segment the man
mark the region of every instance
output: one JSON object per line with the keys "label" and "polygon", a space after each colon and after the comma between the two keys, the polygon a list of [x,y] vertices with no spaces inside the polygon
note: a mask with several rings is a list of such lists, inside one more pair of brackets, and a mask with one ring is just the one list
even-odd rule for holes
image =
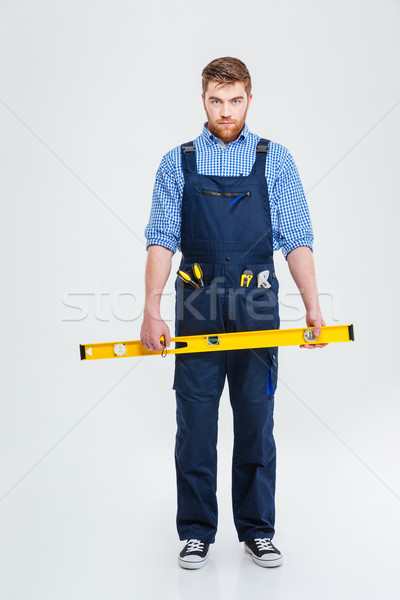
{"label": "man", "polygon": [[[312,253],[313,234],[306,200],[294,161],[286,148],[250,132],[245,121],[252,97],[250,75],[244,63],[236,58],[224,57],[212,61],[202,72],[203,104],[208,119],[199,137],[164,154],[156,176],[150,219],[145,231],[147,239],[146,295],[141,341],[148,350],[161,350],[160,336],[170,345],[170,333],[160,314],[160,299],[171,268],[171,259],[176,250],[182,250],[181,269],[195,279],[193,264],[198,263],[202,272],[202,285],[196,289],[176,278],[176,336],[279,328],[278,283],[274,269],[273,252],[281,248],[305,304],[307,326],[314,326],[317,337],[324,324],[318,300]],[[234,520],[239,540],[258,565],[266,567],[282,564],[282,554],[273,544],[275,513],[275,477],[276,453],[273,432],[274,395],[277,381],[277,348],[176,355],[174,383],[177,406],[177,428],[175,454],[178,499],[177,524],[179,538],[187,541],[177,560],[182,568],[198,569],[206,564],[210,544],[214,542],[217,526],[216,473],[217,424],[219,401],[227,376],[234,419],[234,442],[232,472],[232,499]]]}

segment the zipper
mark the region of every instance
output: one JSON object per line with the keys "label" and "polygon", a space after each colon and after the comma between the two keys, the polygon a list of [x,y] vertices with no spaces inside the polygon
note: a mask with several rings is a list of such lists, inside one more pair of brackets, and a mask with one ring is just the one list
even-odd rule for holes
{"label": "zipper", "polygon": [[251,196],[251,192],[244,192],[239,194],[236,192],[220,192],[208,190],[203,190],[203,194],[205,195],[217,197],[222,197],[233,198],[233,199],[230,203],[230,205],[232,205],[237,201],[243,198],[244,197],[249,197]]}

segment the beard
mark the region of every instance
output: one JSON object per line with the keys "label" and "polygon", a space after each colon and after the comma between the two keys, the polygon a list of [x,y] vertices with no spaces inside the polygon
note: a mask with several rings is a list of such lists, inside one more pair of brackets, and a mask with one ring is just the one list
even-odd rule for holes
{"label": "beard", "polygon": [[233,124],[229,126],[224,126],[219,124],[224,121],[223,120],[211,122],[209,115],[206,110],[208,120],[207,125],[207,129],[216,137],[226,143],[228,143],[237,139],[245,124],[246,114],[247,116],[247,110],[243,117],[240,121],[233,119],[228,119]]}

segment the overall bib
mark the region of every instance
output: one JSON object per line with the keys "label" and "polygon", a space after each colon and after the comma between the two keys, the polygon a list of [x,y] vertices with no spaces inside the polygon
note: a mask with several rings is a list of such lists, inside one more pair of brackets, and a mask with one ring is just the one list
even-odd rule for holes
{"label": "overall bib", "polygon": [[[234,422],[234,442],[232,468],[232,504],[235,525],[240,542],[262,537],[274,538],[276,453],[273,431],[274,396],[277,380],[277,348],[265,348],[176,355],[174,382],[177,405],[177,428],[175,448],[175,459],[177,483],[177,529],[181,540],[196,538],[208,543],[214,543],[217,529],[217,429],[219,401],[227,377]],[[257,147],[252,172],[247,176],[218,176],[202,175],[197,172],[195,147],[192,141],[182,145],[182,165],[185,182],[182,201],[181,247],[182,255],[180,268],[192,275],[192,264],[198,262],[203,270],[204,287],[193,289],[177,278],[175,283],[176,295],[176,336],[270,329],[279,329],[278,285],[273,262],[273,243],[268,191],[265,175],[265,165],[269,140],[261,139]],[[269,288],[257,288],[257,273],[269,270]],[[248,288],[241,286],[241,275],[246,268],[254,272]]]}

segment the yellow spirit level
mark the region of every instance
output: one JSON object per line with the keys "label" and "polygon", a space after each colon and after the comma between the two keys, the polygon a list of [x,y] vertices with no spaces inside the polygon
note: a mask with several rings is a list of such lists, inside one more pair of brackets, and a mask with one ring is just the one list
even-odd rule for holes
{"label": "yellow spirit level", "polygon": [[171,342],[180,343],[178,348],[164,349],[160,351],[148,351],[139,340],[120,342],[111,342],[80,345],[80,354],[81,360],[90,360],[112,358],[147,356],[155,355],[178,354],[211,351],[219,351],[311,344],[319,344],[354,341],[354,329],[352,325],[322,326],[320,335],[316,338],[312,327],[292,329],[279,329],[203,335],[186,336],[171,338]]}

